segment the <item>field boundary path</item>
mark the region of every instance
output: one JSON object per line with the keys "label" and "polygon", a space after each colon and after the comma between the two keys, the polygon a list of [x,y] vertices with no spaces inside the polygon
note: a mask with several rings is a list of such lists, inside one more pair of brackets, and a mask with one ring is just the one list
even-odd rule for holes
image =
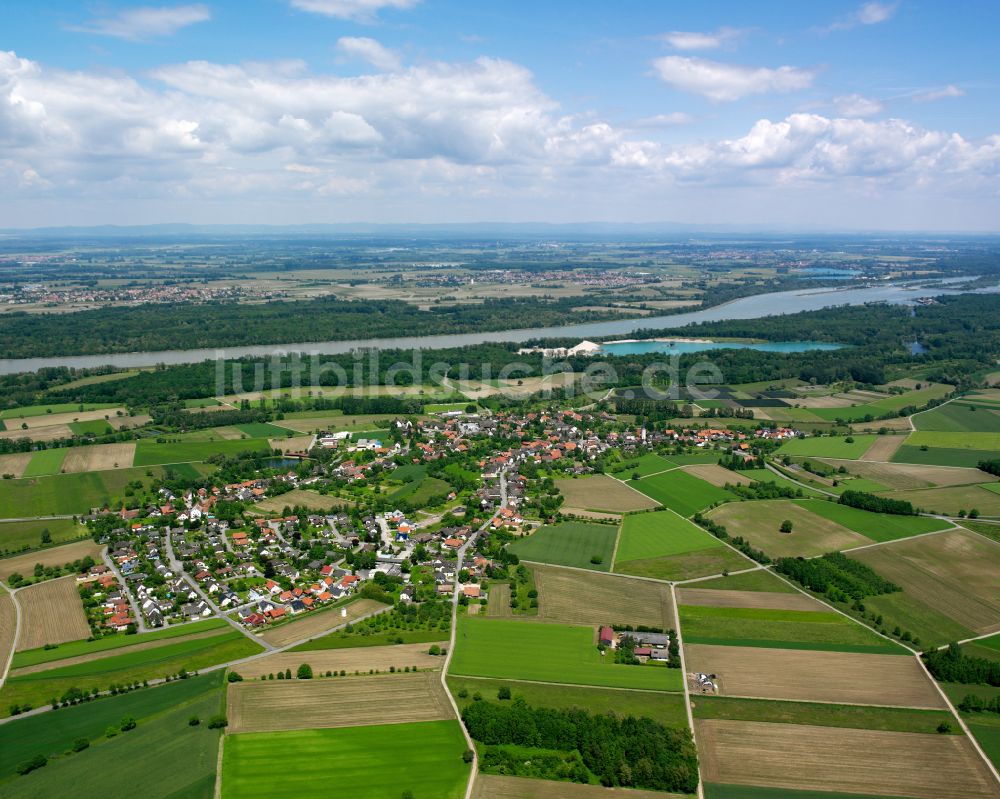
{"label": "field boundary path", "polygon": [[15,622],[14,633],[10,648],[1,672],[0,673],[0,689],[5,684],[15,653],[20,633],[21,621],[21,610],[16,598],[16,594],[19,589],[12,589],[4,583],[0,581],[0,588],[5,590],[10,598],[14,608],[15,614]]}
{"label": "field boundary path", "polygon": [[[675,587],[672,583],[670,587],[674,619],[683,683],[683,694],[686,713],[693,744],[697,752],[697,744],[694,719],[690,699],[688,679],[679,611]],[[696,793],[697,799],[704,799],[704,782],[701,771],[701,758],[697,757],[698,781]]]}

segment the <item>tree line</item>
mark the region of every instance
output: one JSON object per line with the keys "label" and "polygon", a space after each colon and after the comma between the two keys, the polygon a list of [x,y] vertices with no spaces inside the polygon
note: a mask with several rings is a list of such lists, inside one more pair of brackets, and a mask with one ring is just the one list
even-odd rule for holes
{"label": "tree line", "polygon": [[927,667],[935,679],[941,682],[949,682],[965,684],[984,684],[1000,688],[1000,662],[965,654],[956,642],[944,649],[926,652],[922,656]]}
{"label": "tree line", "polygon": [[839,552],[833,552],[811,559],[785,557],[775,561],[775,569],[816,593],[824,594],[836,601],[860,600],[865,597],[897,592],[901,590],[899,586],[884,578],[868,566]]}
{"label": "tree line", "polygon": [[882,497],[865,492],[853,490],[844,490],[838,500],[840,504],[872,512],[899,515],[916,515],[917,512],[909,501],[900,500]]}

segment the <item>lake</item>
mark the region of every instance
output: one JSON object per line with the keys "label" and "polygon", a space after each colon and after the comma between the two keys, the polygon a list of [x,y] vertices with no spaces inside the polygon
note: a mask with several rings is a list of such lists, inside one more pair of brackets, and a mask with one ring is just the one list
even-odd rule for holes
{"label": "lake", "polygon": [[[502,331],[334,341],[302,342],[287,344],[89,355],[67,355],[33,358],[0,360],[0,374],[36,371],[48,367],[89,368],[108,365],[118,368],[131,368],[192,363],[223,358],[278,355],[294,352],[313,354],[341,354],[364,348],[395,349],[431,349],[467,346],[487,342],[508,342],[519,343],[542,338],[587,338],[627,336],[643,329],[676,328],[699,322],[739,319],[749,319],[814,310],[837,305],[856,305],[873,302],[906,303],[920,298],[963,292],[947,288],[943,280],[932,286],[925,280],[919,285],[908,283],[855,287],[809,289],[761,294],[739,299],[706,309],[661,316],[649,316],[632,319]],[[964,293],[997,293],[996,286]],[[307,330],[309,320],[303,320]]]}
{"label": "lake", "polygon": [[749,349],[767,352],[788,353],[822,350],[838,350],[844,345],[829,343],[800,341],[751,343],[716,341],[665,341],[647,340],[640,341],[606,342],[601,345],[602,353],[613,356],[633,355],[657,352],[680,355],[718,349]]}

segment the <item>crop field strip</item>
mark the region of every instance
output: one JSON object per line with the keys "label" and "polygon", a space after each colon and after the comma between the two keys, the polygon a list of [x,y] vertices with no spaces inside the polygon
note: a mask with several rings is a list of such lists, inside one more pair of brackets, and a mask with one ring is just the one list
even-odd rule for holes
{"label": "crop field strip", "polygon": [[614,477],[624,480],[630,479],[635,472],[642,477],[676,468],[680,465],[655,453],[646,453],[638,458],[627,462],[625,466],[614,468],[612,472]]}
{"label": "crop field strip", "polygon": [[976,484],[1000,480],[976,468],[972,468],[896,463],[873,463],[839,459],[819,459],[824,463],[835,468],[845,467],[849,473],[864,477],[885,485],[888,489],[901,490],[956,485]]}
{"label": "crop field strip", "polygon": [[136,442],[123,442],[125,443],[104,444],[70,448],[62,465],[62,470],[67,473],[89,472],[132,467],[136,448]]}
{"label": "crop field strip", "polygon": [[90,632],[74,576],[69,576],[36,584],[18,591],[17,600],[21,610],[21,625],[16,647],[17,651],[36,648],[48,644],[58,644],[88,637]]}
{"label": "crop field strip", "polygon": [[954,526],[946,520],[922,517],[875,513],[828,501],[812,500],[794,500],[795,504],[813,513],[858,533],[875,542],[886,542],[927,533],[942,531]]}
{"label": "crop field strip", "polygon": [[862,461],[889,461],[902,444],[905,442],[905,436],[899,435],[888,435],[884,436],[879,436],[870,446],[858,459]]}
{"label": "crop field strip", "polygon": [[[289,651],[265,655],[242,667],[248,678],[291,669],[294,673],[300,664],[308,663],[315,673],[344,669],[351,677],[357,670],[366,676],[370,670],[388,671],[392,666],[399,670],[408,666],[422,670],[439,670],[443,665],[443,657],[428,655],[431,644],[418,643],[388,646],[319,650]],[[447,648],[448,642],[442,641],[437,645]]]}
{"label": "crop field strip", "polygon": [[631,479],[628,484],[670,509],[675,511],[684,517],[688,517],[716,503],[729,501],[735,499],[735,495],[694,476],[681,469],[677,469],[643,478],[637,481]]}
{"label": "crop field strip", "polygon": [[6,454],[0,455],[0,475],[10,474],[15,478],[22,477],[33,456],[31,452],[22,453]]}
{"label": "crop field strip", "polygon": [[943,432],[1000,432],[1000,415],[993,413],[990,404],[973,400],[962,402],[951,402],[926,412],[914,415],[913,422],[916,429],[920,431]]}
{"label": "crop field strip", "polygon": [[616,566],[628,561],[670,556],[723,546],[722,542],[693,523],[670,511],[653,512],[626,516],[624,520],[616,557]]}
{"label": "crop field strip", "polygon": [[705,579],[697,579],[684,584],[678,587],[678,593],[689,588],[699,591],[713,591],[717,590],[726,591],[780,593],[802,596],[801,592],[790,584],[765,568],[759,566],[743,572]]}
{"label": "crop field strip", "polygon": [[701,583],[693,583],[686,586],[681,586],[676,589],[678,602],[682,605],[727,608],[752,608],[806,611],[824,611],[826,607],[813,598],[797,592],[793,593],[743,590],[709,589],[699,587]]}
{"label": "crop field strip", "polygon": [[1000,545],[964,530],[947,532],[858,551],[851,555],[874,569],[882,576],[900,585],[906,593],[980,634],[1000,631],[1000,582],[996,579],[1000,569]]}
{"label": "crop field strip", "polygon": [[595,475],[580,478],[555,480],[555,485],[562,495],[566,506],[600,511],[623,512],[644,510],[657,507],[659,503],[626,484],[607,475]]}
{"label": "crop field strip", "polygon": [[517,777],[492,775],[480,773],[476,775],[471,799],[682,799],[682,795],[662,792],[622,788],[609,789],[600,786]]}
{"label": "crop field strip", "polygon": [[18,573],[25,575],[32,575],[36,565],[40,563],[44,566],[60,566],[89,556],[99,561],[103,547],[97,544],[92,539],[86,539],[12,557],[0,559],[0,580],[7,580],[11,574]]}
{"label": "crop field strip", "polygon": [[[361,598],[337,607],[310,612],[292,621],[267,630],[259,636],[264,641],[274,646],[281,647],[304,639],[322,635],[338,627],[354,621],[364,616],[387,609],[385,604],[369,599]],[[347,614],[341,615],[345,609]]]}
{"label": "crop field strip", "polygon": [[891,732],[721,720],[696,720],[696,732],[705,782],[732,783],[795,789],[879,793],[929,799],[948,797],[976,799],[996,796],[996,783],[965,736]]}
{"label": "crop field strip", "polygon": [[584,573],[548,566],[534,565],[532,569],[539,596],[539,620],[570,624],[638,624],[667,629],[673,624],[673,605],[669,588],[666,584],[595,572]]}
{"label": "crop field strip", "polygon": [[751,478],[740,472],[730,470],[716,464],[696,464],[682,467],[683,471],[716,487],[722,488],[727,484],[749,485],[753,482]]}
{"label": "crop field strip", "polygon": [[317,676],[310,680],[251,681],[229,684],[228,691],[229,733],[259,732],[403,723],[453,719],[454,713],[436,672],[420,672],[357,677],[352,679]]}
{"label": "crop field strip", "polygon": [[776,451],[778,455],[802,456],[851,459],[855,460],[860,458],[874,443],[879,436],[859,434],[851,437],[853,441],[849,442],[844,438],[813,436],[788,440]]}
{"label": "crop field strip", "polygon": [[900,655],[816,651],[689,644],[685,640],[684,647],[688,671],[718,674],[721,695],[737,697],[937,709],[946,706],[931,681],[914,658],[901,648]]}
{"label": "crop field strip", "polygon": [[[609,571],[618,533],[618,526],[585,522],[563,522],[552,525],[544,525],[529,536],[517,540],[507,548],[523,560],[602,571]],[[599,563],[591,563],[595,556],[601,559]]]}
{"label": "crop field strip", "polygon": [[956,516],[962,511],[977,510],[981,516],[1000,516],[1000,494],[996,493],[997,483],[989,483],[982,485],[973,485],[881,492],[882,496],[910,502],[913,506],[927,511]]}

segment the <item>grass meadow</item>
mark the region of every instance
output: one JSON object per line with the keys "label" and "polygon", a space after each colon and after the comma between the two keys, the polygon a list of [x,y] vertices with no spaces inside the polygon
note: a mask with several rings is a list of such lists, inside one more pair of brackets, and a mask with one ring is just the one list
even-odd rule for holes
{"label": "grass meadow", "polygon": [[688,517],[714,504],[735,499],[735,495],[681,470],[674,470],[635,481],[630,479],[629,485],[683,516]]}
{"label": "grass meadow", "polygon": [[[849,459],[857,459],[864,454],[876,439],[878,435],[866,435],[858,434],[842,438],[823,436],[812,436],[804,438],[798,438],[787,441],[777,450],[777,455],[819,457]],[[844,411],[850,409],[830,409],[828,410]],[[817,411],[828,409],[813,409]],[[849,437],[853,441],[846,441]]]}
{"label": "grass meadow", "polygon": [[721,542],[693,523],[670,511],[659,511],[630,515],[624,518],[616,559],[616,563],[634,560],[670,556],[715,547],[723,546]]}
{"label": "grass meadow", "polygon": [[[821,500],[796,500],[795,503],[811,512],[865,536],[876,542],[892,541],[924,533],[933,532],[946,529],[952,526],[949,522],[934,518],[874,513],[840,504]],[[905,498],[901,493],[898,498]]]}
{"label": "grass meadow", "polygon": [[[92,472],[84,472],[0,481],[0,518],[17,518],[23,516],[27,507],[36,515],[69,515],[86,513],[93,507],[105,507],[121,496],[128,482],[135,480],[149,481],[144,468],[131,468]],[[154,477],[162,474],[162,470],[153,468]]]}
{"label": "grass meadow", "polygon": [[41,519],[21,522],[0,522],[0,551],[6,550],[14,552],[27,546],[33,548],[41,547],[41,536],[44,530],[48,530],[53,544],[64,543],[88,536],[87,528],[79,524],[72,519]]}
{"label": "grass meadow", "polygon": [[158,443],[154,441],[142,440],[137,443],[134,463],[135,467],[201,461],[218,454],[233,455],[242,452],[249,451],[265,453],[269,451],[269,445],[266,439],[242,439],[207,442],[189,441]]}
{"label": "grass meadow", "polygon": [[[545,525],[532,534],[509,545],[508,549],[522,559],[544,563],[605,571],[610,569],[615,544],[618,534],[618,526],[580,522],[563,522],[553,525]],[[595,557],[600,558],[600,562],[595,564],[590,561]]]}

